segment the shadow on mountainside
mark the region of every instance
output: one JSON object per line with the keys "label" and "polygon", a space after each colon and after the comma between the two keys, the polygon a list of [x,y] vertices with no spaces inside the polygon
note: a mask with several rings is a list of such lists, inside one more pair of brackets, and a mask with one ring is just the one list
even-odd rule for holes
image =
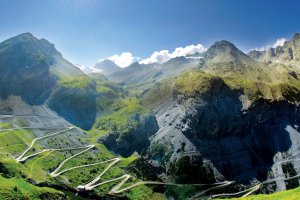
{"label": "shadow on mountainside", "polygon": [[42,105],[46,100],[49,96],[53,87],[55,86],[56,82],[56,77],[48,73],[48,69],[44,69],[43,67],[37,68],[33,71],[32,69],[17,70],[14,72],[4,72],[2,73],[0,68],[1,79],[0,82],[0,98],[5,99],[12,95],[16,96],[20,96],[27,104],[32,105]]}
{"label": "shadow on mountainside", "polygon": [[[186,121],[189,121],[189,129],[183,132],[196,147],[204,159],[210,160],[216,169],[228,180],[233,180],[242,183],[248,184],[255,179],[262,181],[266,180],[270,175],[271,168],[274,163],[274,157],[281,153],[287,152],[292,146],[291,136],[287,130],[289,126],[299,125],[299,112],[295,112],[295,106],[285,101],[274,102],[270,102],[266,100],[257,100],[249,109],[242,111],[243,106],[240,99],[243,91],[232,90],[225,84],[221,87],[216,88],[201,96],[206,103],[199,104],[196,112],[188,112]],[[300,133],[296,138],[300,140]]]}

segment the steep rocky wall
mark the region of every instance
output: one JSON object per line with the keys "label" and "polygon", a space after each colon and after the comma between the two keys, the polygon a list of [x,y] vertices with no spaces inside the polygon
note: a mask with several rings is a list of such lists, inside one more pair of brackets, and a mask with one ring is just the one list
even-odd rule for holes
{"label": "steep rocky wall", "polygon": [[96,117],[96,98],[95,93],[93,88],[77,89],[79,88],[68,88],[61,86],[57,86],[52,92],[47,102],[48,106],[69,122],[83,129],[87,130],[91,129],[91,128],[95,121]]}
{"label": "steep rocky wall", "polygon": [[[222,82],[206,92],[198,95],[188,96],[178,93],[174,93],[171,99],[166,99],[156,111],[159,128],[158,132],[151,138],[151,145],[148,149],[147,156],[167,170],[165,176],[172,176],[177,182],[204,182],[209,183],[224,180],[234,180],[241,184],[249,185],[254,183],[272,179],[287,178],[299,174],[299,162],[300,135],[298,131],[300,111],[297,106],[285,100],[277,101],[258,99],[253,102],[248,99],[242,91],[232,90]],[[269,187],[266,192],[288,189],[298,186],[298,182],[292,181],[276,180],[275,183],[276,187]],[[193,178],[189,175],[190,171],[186,168],[193,169]]]}
{"label": "steep rocky wall", "polygon": [[132,153],[136,152],[140,153],[146,148],[150,145],[150,143],[149,139],[153,134],[157,132],[158,128],[157,122],[154,116],[150,114],[144,117],[142,116],[138,116],[138,125],[132,130],[126,133],[121,133],[114,131],[113,131],[101,138],[100,139],[99,141],[105,145],[111,151],[117,154],[119,154],[125,157],[132,155]]}

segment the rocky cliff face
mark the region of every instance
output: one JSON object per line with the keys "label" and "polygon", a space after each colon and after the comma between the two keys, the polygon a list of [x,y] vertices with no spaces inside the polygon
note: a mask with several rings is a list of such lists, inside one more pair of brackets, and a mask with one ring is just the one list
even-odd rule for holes
{"label": "rocky cliff face", "polygon": [[62,57],[61,53],[56,50],[54,45],[44,39],[38,39],[29,33],[24,33],[4,41],[5,42],[0,43],[0,66],[1,80],[0,93],[2,98],[6,98],[10,95],[19,95],[29,103],[39,104],[43,103],[56,83],[57,80],[63,77],[82,75],[83,73],[77,68]]}
{"label": "rocky cliff face", "polygon": [[169,98],[165,98],[156,109],[156,116],[158,120],[159,130],[151,139],[151,143],[146,155],[157,166],[163,166],[166,170],[164,177],[173,177],[177,182],[210,183],[225,180],[232,180],[240,184],[249,185],[267,180],[282,178],[281,180],[271,181],[275,186],[264,190],[268,191],[282,190],[298,186],[293,180],[285,181],[283,179],[300,174],[298,157],[300,156],[298,152],[300,139],[300,135],[298,131],[300,111],[296,105],[286,100],[267,100],[263,98],[252,100],[240,89],[230,89],[221,78],[211,78],[204,82],[206,89],[201,89],[199,93],[182,93],[175,84]]}
{"label": "rocky cliff face", "polygon": [[149,138],[155,133],[157,132],[158,128],[157,122],[154,116],[152,115],[148,115],[144,117],[140,116],[137,116],[138,123],[137,126],[130,130],[126,133],[121,134],[116,131],[113,131],[98,140],[102,143],[107,147],[113,152],[122,155],[123,157],[127,157],[131,155],[135,152],[141,153],[143,150],[147,148],[150,144]]}
{"label": "rocky cliff face", "polygon": [[55,87],[47,101],[48,106],[53,110],[58,113],[59,116],[61,116],[71,123],[86,130],[90,130],[95,121],[96,117],[96,95],[95,88],[86,88],[82,89],[76,88],[68,88],[60,86]]}
{"label": "rocky cliff face", "polygon": [[56,77],[49,73],[49,67],[55,63],[54,55],[60,55],[55,49],[54,46],[45,40],[39,40],[31,35],[30,33],[25,33],[5,41],[0,44],[0,72],[1,76],[0,83],[0,98],[6,98],[12,95],[19,95],[26,101],[31,104],[39,104],[43,103],[50,93],[51,90],[56,82]]}
{"label": "rocky cliff face", "polygon": [[249,52],[249,56],[257,60],[265,62],[299,62],[300,60],[300,53],[299,55],[300,49],[300,34],[298,33],[296,34],[295,34],[291,40],[285,42],[283,46],[278,46],[274,48],[269,48],[268,50],[260,51],[254,50]]}

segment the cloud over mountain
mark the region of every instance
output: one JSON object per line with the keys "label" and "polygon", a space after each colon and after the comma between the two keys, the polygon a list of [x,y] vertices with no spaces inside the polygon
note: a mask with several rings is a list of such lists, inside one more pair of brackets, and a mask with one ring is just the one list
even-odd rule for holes
{"label": "cloud over mountain", "polygon": [[156,51],[148,58],[144,59],[141,61],[139,62],[142,64],[148,64],[157,62],[160,63],[166,62],[168,60],[172,58],[171,55],[168,50],[162,50],[160,51]]}
{"label": "cloud over mountain", "polygon": [[137,58],[132,55],[132,53],[128,52],[124,52],[120,55],[116,54],[105,59],[113,61],[115,64],[123,68],[128,66],[134,62],[134,61],[139,58]]}
{"label": "cloud over mountain", "polygon": [[162,63],[167,61],[172,58],[183,56],[185,56],[199,52],[200,53],[202,53],[206,51],[207,50],[203,45],[199,44],[195,45],[191,45],[184,47],[180,47],[176,48],[173,52],[169,52],[168,50],[155,51],[149,58],[143,59],[140,63],[145,64],[156,63],[154,62]]}
{"label": "cloud over mountain", "polygon": [[113,62],[117,65],[123,68],[128,66],[133,63],[139,61],[140,64],[161,63],[165,62],[173,58],[177,57],[190,55],[199,52],[197,53],[202,53],[206,51],[207,50],[203,45],[199,44],[195,45],[191,45],[183,47],[179,47],[174,50],[173,52],[169,52],[169,50],[165,50],[155,51],[149,58],[141,59],[140,57],[136,57],[130,52],[124,52],[119,55],[117,54],[111,56],[106,58],[101,59],[97,62],[100,62],[104,60],[109,60]]}
{"label": "cloud over mountain", "polygon": [[258,48],[250,49],[253,50],[262,51],[267,50],[272,47],[273,48],[275,48],[279,46],[283,46],[284,44],[287,40],[286,38],[279,38],[272,44],[266,45],[262,47]]}
{"label": "cloud over mountain", "polygon": [[274,48],[276,48],[278,46],[283,46],[286,41],[287,41],[286,38],[280,38],[276,40],[276,42],[271,46]]}

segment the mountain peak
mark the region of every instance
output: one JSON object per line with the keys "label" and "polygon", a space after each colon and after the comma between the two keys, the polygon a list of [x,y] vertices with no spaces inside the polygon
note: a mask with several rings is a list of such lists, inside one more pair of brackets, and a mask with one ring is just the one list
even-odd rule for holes
{"label": "mountain peak", "polygon": [[255,79],[254,73],[250,73],[249,66],[253,69],[257,67],[258,63],[240,50],[233,44],[227,41],[223,40],[213,44],[208,50],[205,54],[205,63],[203,67],[203,70],[216,74],[230,75],[234,74],[238,76],[246,76]]}
{"label": "mountain peak", "polygon": [[140,63],[136,62],[135,62],[131,64],[126,68],[133,68],[140,67],[142,65]]}
{"label": "mountain peak", "polygon": [[300,39],[300,33],[295,33],[293,37],[293,39]]}
{"label": "mountain peak", "polygon": [[300,45],[300,33],[296,33],[296,35],[295,33],[291,40],[294,44],[297,44],[295,45],[299,47]]}
{"label": "mountain peak", "polygon": [[0,43],[0,61],[1,65],[0,70],[1,77],[0,84],[0,97],[5,98],[13,94],[21,96],[27,103],[44,103],[58,79],[80,75],[83,73],[79,69],[63,58],[61,54],[55,49],[54,45],[45,39],[38,39],[30,33],[23,33]]}
{"label": "mountain peak", "polygon": [[17,34],[17,38],[19,36],[21,36],[34,37],[32,33],[28,32],[24,32],[26,33],[22,33],[18,35]]}
{"label": "mountain peak", "polygon": [[13,37],[4,41],[0,44],[0,48],[20,48],[20,50],[29,52],[33,53],[36,51],[40,51],[48,55],[48,56],[53,55],[60,55],[61,57],[61,53],[57,51],[54,45],[47,40],[45,39],[40,39],[36,38],[32,33],[26,32]]}
{"label": "mountain peak", "polygon": [[218,41],[213,44],[208,50],[209,51],[221,50],[222,51],[237,51],[241,52],[240,51],[234,44],[230,42],[225,40],[220,40],[222,41]]}
{"label": "mountain peak", "polygon": [[122,68],[117,65],[112,61],[108,59],[103,59],[105,60],[98,61],[94,67],[96,69],[100,70],[103,75],[108,75],[113,73],[121,69]]}
{"label": "mountain peak", "polygon": [[112,64],[116,65],[114,62],[108,59],[103,59],[105,60],[101,60],[96,63],[98,64],[100,63],[105,64]]}
{"label": "mountain peak", "polygon": [[222,41],[218,41],[214,43],[214,45],[221,46],[229,46],[235,48],[236,48],[234,44],[226,40],[220,40]]}
{"label": "mountain peak", "polygon": [[13,37],[7,40],[8,41],[20,42],[31,41],[38,41],[38,40],[32,33],[26,32],[21,34],[20,34]]}
{"label": "mountain peak", "polygon": [[226,55],[232,57],[232,58],[243,57],[247,56],[233,44],[231,42],[224,40],[216,42],[206,51],[205,58],[208,59],[212,59],[216,57],[221,55],[226,56]]}

